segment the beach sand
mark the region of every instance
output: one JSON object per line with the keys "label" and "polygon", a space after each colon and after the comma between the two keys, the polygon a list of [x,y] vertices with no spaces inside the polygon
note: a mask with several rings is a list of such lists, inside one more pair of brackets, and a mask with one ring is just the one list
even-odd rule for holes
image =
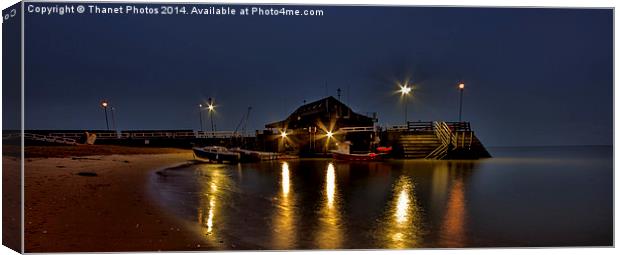
{"label": "beach sand", "polygon": [[51,154],[39,153],[44,149],[27,147],[26,154],[41,156],[47,155],[64,156],[47,158],[35,157],[27,157],[25,164],[25,252],[89,252],[154,251],[161,250],[170,251],[205,250],[220,249],[224,247],[208,247],[200,235],[197,227],[177,219],[165,211],[149,193],[149,178],[159,169],[177,164],[181,164],[193,159],[191,151],[174,149],[151,150],[146,154],[132,154],[126,150],[136,153],[145,152],[131,149],[123,150],[109,150],[133,155],[101,155],[85,156],[89,154],[97,154],[107,150],[102,147],[97,149],[92,153],[81,153],[77,156],[65,152],[74,148],[57,149]]}
{"label": "beach sand", "polygon": [[2,195],[2,244],[16,251],[21,251],[21,197],[20,162],[19,157],[12,154],[3,154],[2,163]]}

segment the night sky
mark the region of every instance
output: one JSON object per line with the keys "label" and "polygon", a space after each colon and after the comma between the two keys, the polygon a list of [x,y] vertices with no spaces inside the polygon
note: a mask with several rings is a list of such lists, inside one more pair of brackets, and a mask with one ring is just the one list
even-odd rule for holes
{"label": "night sky", "polygon": [[398,95],[396,82],[409,78],[414,85],[414,94],[409,100],[409,120],[439,120],[454,121],[458,119],[458,81],[466,82],[463,106],[463,119],[471,122],[477,136],[488,146],[569,145],[612,145],[613,123],[613,10],[548,9],[351,7],[314,7],[325,11],[324,17],[162,16],[115,15],[111,16],[76,15],[52,16],[26,15],[25,100],[25,129],[105,129],[104,113],[98,102],[106,97],[115,108],[118,129],[199,129],[198,104],[212,97],[216,100],[217,112],[215,119],[218,130],[234,130],[249,105],[253,108],[248,129],[264,129],[264,124],[284,119],[306,100],[310,102],[329,95],[336,96],[337,87],[343,90],[342,100],[359,113],[378,112],[380,125],[402,124],[404,120],[403,104]]}

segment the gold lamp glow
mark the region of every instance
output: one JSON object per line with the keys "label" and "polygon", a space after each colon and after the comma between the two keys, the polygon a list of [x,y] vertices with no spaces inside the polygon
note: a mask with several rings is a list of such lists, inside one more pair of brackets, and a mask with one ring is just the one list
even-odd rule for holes
{"label": "gold lamp glow", "polygon": [[463,90],[465,86],[465,84],[463,83],[459,83],[458,88],[461,90]]}
{"label": "gold lamp glow", "polygon": [[333,132],[331,131],[327,131],[326,135],[328,138],[332,138],[333,136]]}
{"label": "gold lamp glow", "polygon": [[282,138],[286,138],[288,134],[287,133],[284,129],[283,132],[282,130],[280,135]]}
{"label": "gold lamp glow", "polygon": [[409,95],[409,94],[411,91],[413,89],[406,84],[405,85],[401,85],[400,88],[399,93],[400,91],[401,95],[406,96],[404,95]]}

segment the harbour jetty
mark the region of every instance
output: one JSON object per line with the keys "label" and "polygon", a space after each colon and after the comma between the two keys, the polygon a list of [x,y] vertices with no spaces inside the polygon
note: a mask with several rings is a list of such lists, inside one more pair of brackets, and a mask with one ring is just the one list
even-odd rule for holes
{"label": "harbour jetty", "polygon": [[[104,130],[25,130],[24,137],[26,145],[64,145],[99,144],[133,146],[189,148],[200,146],[221,146],[229,148],[238,148],[306,157],[331,157],[331,150],[336,150],[339,144],[345,142],[350,144],[351,153],[369,153],[380,147],[392,147],[389,157],[408,159],[470,159],[485,158],[491,156],[476,135],[469,122],[425,121],[408,122],[404,125],[382,127],[377,124],[378,120],[375,113],[369,116],[354,112],[351,108],[336,98],[330,96],[319,100],[302,105],[281,121],[266,124],[264,130],[257,130],[252,134],[229,131],[163,130],[126,130],[122,131]],[[4,139],[15,139],[18,135],[5,135]]]}

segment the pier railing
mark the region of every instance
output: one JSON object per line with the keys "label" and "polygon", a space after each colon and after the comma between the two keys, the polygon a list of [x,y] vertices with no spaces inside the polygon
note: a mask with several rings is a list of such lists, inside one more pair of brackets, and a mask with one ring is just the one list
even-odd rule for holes
{"label": "pier railing", "polygon": [[457,141],[454,139],[454,135],[447,123],[438,121],[433,123],[434,131],[441,143],[438,147],[426,156],[426,159],[441,159],[445,157],[450,149],[455,147]]}
{"label": "pier railing", "polygon": [[77,143],[75,139],[61,137],[49,135],[44,135],[28,133],[24,133],[24,139],[29,140],[44,142],[62,144],[72,145],[76,145]]}
{"label": "pier railing", "polygon": [[373,126],[367,126],[363,127],[347,127],[341,128],[336,132],[340,133],[357,132],[372,132],[376,131],[376,128]]}
{"label": "pier railing", "polygon": [[240,133],[232,131],[196,131],[195,133],[195,137],[198,138],[225,138],[242,137]]}
{"label": "pier railing", "polygon": [[[434,131],[435,129],[435,122],[429,121],[417,121],[415,122],[407,122],[406,129],[413,132],[418,131]],[[449,130],[453,132],[458,131],[471,131],[471,127],[469,122],[446,122],[440,121],[438,122],[444,123],[449,129]]]}
{"label": "pier railing", "polygon": [[406,125],[392,125],[394,126],[389,126],[385,129],[388,131],[397,132],[404,131],[408,131],[408,126]]}
{"label": "pier railing", "polygon": [[470,122],[445,122],[448,127],[449,127],[451,131],[455,132],[460,131],[471,131],[471,129]]}
{"label": "pier railing", "polygon": [[407,130],[410,131],[433,131],[433,122],[421,122],[417,121],[419,122],[407,122]]}
{"label": "pier railing", "polygon": [[426,159],[443,159],[451,150],[464,149],[471,150],[474,135],[468,122],[444,122],[438,121],[433,123],[434,132],[442,144],[426,156]]}

